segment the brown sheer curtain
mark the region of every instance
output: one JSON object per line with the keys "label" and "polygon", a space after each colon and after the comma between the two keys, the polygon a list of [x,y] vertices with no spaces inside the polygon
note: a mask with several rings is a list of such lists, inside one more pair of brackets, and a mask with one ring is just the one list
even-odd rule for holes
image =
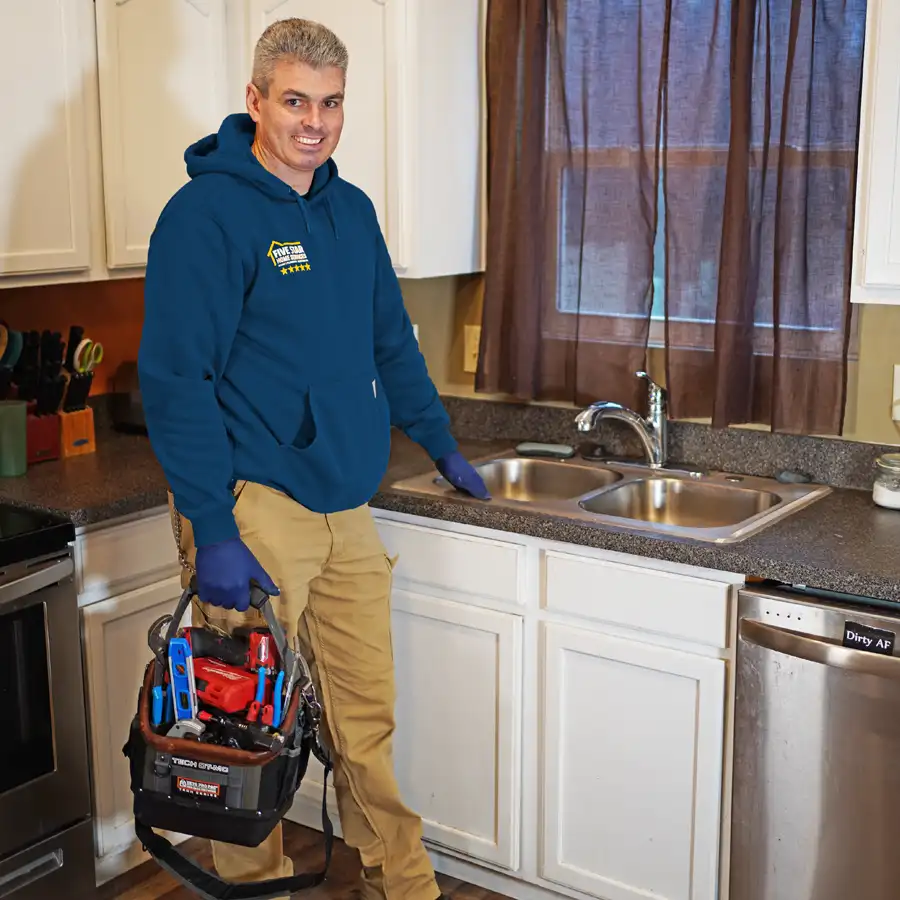
{"label": "brown sheer curtain", "polygon": [[603,398],[641,407],[644,390],[632,373],[645,365],[650,328],[666,347],[666,379],[674,417],[709,416],[715,425],[762,421],[781,431],[839,433],[842,425],[850,322],[849,279],[865,0],[489,0],[487,57],[489,144],[488,250],[482,346],[475,389],[506,392],[520,398],[586,401]]}

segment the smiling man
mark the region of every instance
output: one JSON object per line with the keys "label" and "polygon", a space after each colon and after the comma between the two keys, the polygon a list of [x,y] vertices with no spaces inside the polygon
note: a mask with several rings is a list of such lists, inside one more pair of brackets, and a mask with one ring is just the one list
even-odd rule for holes
{"label": "smiling man", "polygon": [[[173,520],[183,553],[185,585],[195,569],[200,601],[193,621],[227,630],[260,619],[248,605],[251,579],[265,587],[284,626],[297,633],[316,678],[335,761],[334,780],[344,839],[360,851],[364,869],[362,897],[395,900],[435,900],[440,894],[421,840],[421,819],[401,802],[392,764],[394,682],[390,622],[391,565],[366,505],[386,472],[393,424],[419,443],[454,487],[487,500],[484,482],[459,452],[446,415],[415,340],[372,203],[361,190],[341,178],[332,158],[343,128],[348,55],[343,43],[328,29],[306,20],[290,19],[273,23],[258,40],[245,113],[228,116],[218,131],[188,148],[185,155],[190,181],[166,204],[150,242],[145,289],[145,319],[139,358],[141,387],[150,440],[169,483]],[[280,877],[292,872],[278,829],[256,849],[214,844],[214,862],[222,879],[244,882]]]}

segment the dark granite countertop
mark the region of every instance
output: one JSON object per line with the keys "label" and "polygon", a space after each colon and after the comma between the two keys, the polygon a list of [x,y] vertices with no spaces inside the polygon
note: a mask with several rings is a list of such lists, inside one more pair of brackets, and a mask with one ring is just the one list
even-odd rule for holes
{"label": "dark granite countertop", "polygon": [[[402,478],[429,471],[431,464],[423,450],[403,436],[396,434],[388,473],[372,502],[373,507],[642,556],[900,602],[900,514],[874,506],[869,491],[837,488],[824,498],[740,543],[715,545],[620,530],[453,497],[437,498],[401,493],[389,487]],[[99,437],[95,454],[34,466],[23,478],[0,478],[0,496],[4,501],[63,514],[77,526],[92,525],[166,505],[166,484],[147,438],[108,432]],[[460,440],[461,450],[470,458],[512,449],[514,440]]]}

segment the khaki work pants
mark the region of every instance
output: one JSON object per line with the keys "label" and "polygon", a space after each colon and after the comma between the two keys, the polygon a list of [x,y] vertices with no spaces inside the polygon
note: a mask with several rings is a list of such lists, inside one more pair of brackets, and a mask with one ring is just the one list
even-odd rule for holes
{"label": "khaki work pants", "polygon": [[[323,730],[334,760],[333,780],[344,841],[359,851],[363,866],[361,896],[367,900],[434,900],[441,894],[421,839],[421,820],[402,804],[391,761],[395,692],[390,622],[391,561],[387,557],[368,507],[326,515],[311,512],[281,492],[252,482],[241,482],[236,489],[235,518],[244,541],[279,588],[281,594],[271,600],[287,634],[297,634],[323,708]],[[220,877],[232,881],[252,881],[294,874],[292,862],[283,853],[281,824],[255,849],[213,842],[213,860]],[[251,608],[245,614],[195,601],[192,622],[229,631],[240,624],[265,624],[260,614]],[[195,554],[190,523],[181,516],[181,548],[192,566]],[[185,586],[191,576],[185,571],[182,580]]]}

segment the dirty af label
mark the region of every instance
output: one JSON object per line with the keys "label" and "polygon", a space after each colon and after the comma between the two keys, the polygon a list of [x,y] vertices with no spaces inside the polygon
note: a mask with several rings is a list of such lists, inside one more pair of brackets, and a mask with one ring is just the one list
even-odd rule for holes
{"label": "dirty af label", "polygon": [[852,648],[858,650],[886,655],[893,655],[895,640],[895,633],[848,621],[845,623],[842,643],[844,647]]}

